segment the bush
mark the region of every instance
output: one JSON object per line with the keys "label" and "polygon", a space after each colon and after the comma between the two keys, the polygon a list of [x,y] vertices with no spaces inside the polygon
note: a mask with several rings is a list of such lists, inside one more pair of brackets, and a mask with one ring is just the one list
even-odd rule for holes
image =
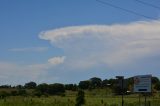
{"label": "bush", "polygon": [[13,91],[11,91],[11,95],[13,96],[17,96],[18,94],[19,93],[15,90]]}
{"label": "bush", "polygon": [[37,90],[31,93],[33,93],[33,96],[41,97],[42,96],[42,92],[41,92]]}
{"label": "bush", "polygon": [[26,90],[24,89],[19,89],[18,91],[18,95],[22,96],[26,96],[27,94]]}
{"label": "bush", "polygon": [[75,106],[81,106],[86,103],[85,102],[84,94],[85,96],[84,91],[80,90],[79,89],[78,94],[76,98],[76,102]]}
{"label": "bush", "polygon": [[0,94],[0,98],[3,99],[8,96],[10,96],[8,95],[10,94],[5,91],[1,91]]}

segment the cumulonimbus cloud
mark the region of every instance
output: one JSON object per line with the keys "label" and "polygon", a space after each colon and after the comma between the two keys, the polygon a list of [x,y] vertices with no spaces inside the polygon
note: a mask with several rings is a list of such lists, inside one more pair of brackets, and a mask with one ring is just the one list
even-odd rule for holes
{"label": "cumulonimbus cloud", "polygon": [[[65,27],[41,32],[39,36],[40,39],[48,40],[56,47],[63,49],[64,53],[63,52],[64,56],[60,56],[49,58],[48,61],[44,62],[41,64],[21,64],[9,62],[4,62],[0,61],[0,75],[1,83],[9,83],[30,81],[30,80],[39,82],[44,79],[54,77],[56,78],[61,76],[52,75],[48,78],[48,74],[50,74],[50,70],[57,70],[57,72],[64,70],[90,70],[92,68],[100,70],[99,69],[103,66],[111,68],[116,68],[116,70],[120,70],[120,68],[125,68],[129,66],[134,64],[134,69],[140,66],[145,74],[146,70],[142,68],[146,67],[149,68],[150,72],[154,70],[156,65],[156,69],[160,69],[159,61],[160,55],[160,20],[155,21],[148,21],[134,22],[126,24],[102,25],[95,25],[73,26]],[[14,48],[16,49],[11,49],[11,51],[31,51],[36,48]],[[35,51],[41,51],[46,50],[46,48],[39,48]],[[148,58],[150,60],[147,64],[145,63]],[[144,63],[142,65],[140,61]]]}
{"label": "cumulonimbus cloud", "polygon": [[39,36],[41,40],[42,39],[50,41],[53,45],[61,48],[64,49],[65,54],[67,57],[68,65],[71,67],[78,67],[76,68],[85,67],[91,67],[100,64],[106,64],[106,66],[115,67],[118,65],[132,63],[144,58],[152,56],[159,56],[160,48],[159,49],[160,43],[160,20],[155,20],[153,21],[144,21],[134,22],[126,24],[102,25],[91,25],[77,26],[73,26],[55,29],[41,32]]}

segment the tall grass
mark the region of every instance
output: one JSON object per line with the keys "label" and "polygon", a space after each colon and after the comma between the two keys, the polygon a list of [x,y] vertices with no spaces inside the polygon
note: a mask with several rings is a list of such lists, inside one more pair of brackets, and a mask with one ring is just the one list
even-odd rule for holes
{"label": "tall grass", "polygon": [[[0,106],[75,106],[75,96],[67,96],[63,97],[59,96],[41,97],[42,98],[34,97],[22,97],[19,96],[15,97],[9,97],[2,99],[0,99]],[[85,97],[86,103],[84,106],[121,106],[121,97],[97,97],[91,96],[93,97],[87,96]],[[127,98],[124,98],[124,106],[144,106],[144,101],[141,101],[141,102],[139,105],[138,98],[129,97],[125,97]],[[150,106],[160,106],[160,99],[158,99],[148,98],[148,101],[150,101]],[[147,106],[149,106],[149,104],[147,101]]]}

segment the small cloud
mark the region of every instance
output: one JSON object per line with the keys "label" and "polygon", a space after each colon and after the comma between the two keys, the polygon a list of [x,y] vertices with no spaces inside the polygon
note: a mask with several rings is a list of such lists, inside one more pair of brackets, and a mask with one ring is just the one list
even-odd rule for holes
{"label": "small cloud", "polygon": [[15,48],[9,49],[9,51],[16,52],[41,52],[49,50],[48,49],[48,47],[29,47],[27,48]]}
{"label": "small cloud", "polygon": [[65,56],[61,56],[63,57],[54,57],[48,60],[49,63],[53,65],[57,65],[63,63],[65,59]]}
{"label": "small cloud", "polygon": [[35,80],[41,76],[46,74],[46,70],[43,69],[45,69],[43,65],[43,67],[35,67],[35,65],[31,66],[32,65],[24,65],[16,63],[8,62],[4,62],[0,61],[0,78],[2,82],[2,83],[6,83],[7,80],[9,84],[10,83],[17,83],[22,81],[22,83],[25,79],[25,81],[28,80]]}
{"label": "small cloud", "polygon": [[[46,79],[48,74],[49,69],[56,67],[56,65],[63,63],[65,59],[65,56],[61,56],[63,57],[54,57],[45,62],[41,64],[22,64],[7,62],[0,61],[0,77],[1,83],[6,83],[6,81],[10,81],[8,83],[16,84],[20,82],[30,81],[30,80],[34,81],[38,81]],[[53,76],[56,78],[57,78],[57,76]]]}

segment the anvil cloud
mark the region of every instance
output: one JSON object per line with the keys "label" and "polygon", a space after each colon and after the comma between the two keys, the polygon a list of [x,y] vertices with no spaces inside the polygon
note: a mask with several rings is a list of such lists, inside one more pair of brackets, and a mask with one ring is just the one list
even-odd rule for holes
{"label": "anvil cloud", "polygon": [[100,64],[105,64],[106,66],[111,68],[114,67],[114,68],[120,66],[124,68],[123,66],[127,64],[132,64],[137,62],[142,59],[148,58],[154,56],[159,56],[160,50],[159,45],[160,47],[160,21],[158,20],[156,21],[144,21],[134,22],[126,24],[102,25],[92,25],[76,26],[72,26],[55,29],[41,32],[39,36],[41,40],[42,39],[50,41],[53,45],[63,49],[67,58],[66,61],[66,66],[69,68],[84,68],[84,69],[88,68],[93,67]]}

